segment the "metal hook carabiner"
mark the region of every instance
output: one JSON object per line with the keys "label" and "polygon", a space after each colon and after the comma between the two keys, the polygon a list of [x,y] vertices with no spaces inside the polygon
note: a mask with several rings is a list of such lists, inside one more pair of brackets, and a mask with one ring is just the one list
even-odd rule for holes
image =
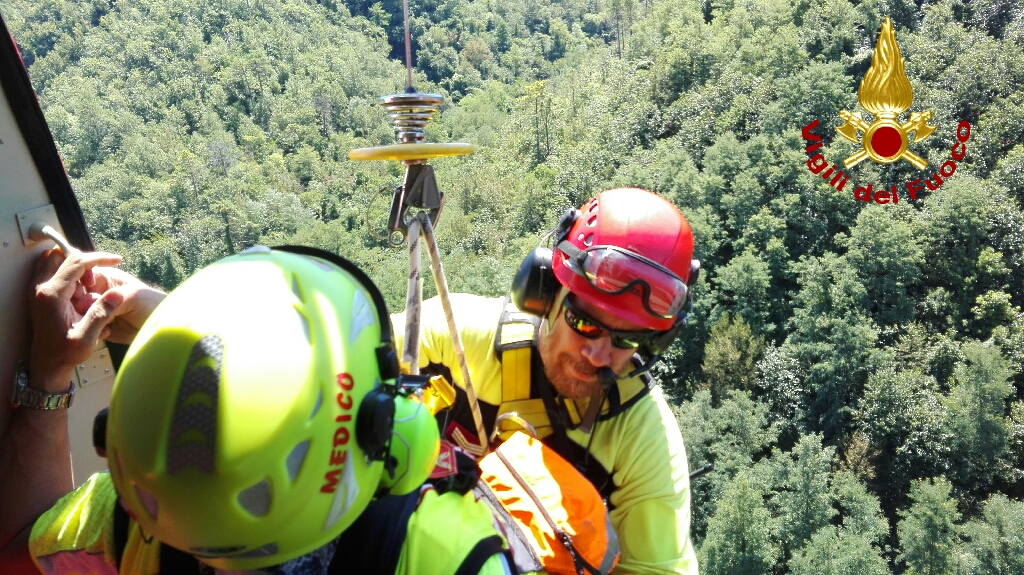
{"label": "metal hook carabiner", "polygon": [[393,246],[401,245],[407,238],[409,225],[419,212],[426,212],[431,224],[435,226],[443,204],[444,194],[438,189],[433,169],[430,165],[424,163],[408,164],[403,184],[395,188],[388,221],[388,240]]}
{"label": "metal hook carabiner", "polygon": [[496,417],[493,430],[490,438],[489,443],[493,444],[500,434],[507,430],[500,429],[500,424],[505,421],[510,421],[518,425],[533,438],[538,439],[538,435],[535,427],[524,418],[520,416],[516,411],[501,414]]}

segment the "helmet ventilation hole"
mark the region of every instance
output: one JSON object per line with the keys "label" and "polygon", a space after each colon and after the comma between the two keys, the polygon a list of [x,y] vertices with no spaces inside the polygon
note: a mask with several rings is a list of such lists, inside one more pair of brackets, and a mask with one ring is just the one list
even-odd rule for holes
{"label": "helmet ventilation hole", "polygon": [[361,289],[354,290],[351,308],[351,315],[352,319],[350,328],[349,343],[353,344],[365,329],[369,327],[375,323],[373,308]]}
{"label": "helmet ventilation hole", "polygon": [[300,323],[302,327],[304,335],[309,345],[312,345],[312,340],[309,322],[303,312],[297,308],[295,310],[299,318]]}
{"label": "helmet ventilation hole", "polygon": [[253,516],[260,517],[264,516],[269,512],[272,498],[271,495],[271,487],[269,479],[265,479],[240,492],[237,498],[240,505]]}
{"label": "helmet ventilation hole", "polygon": [[305,300],[301,289],[299,284],[297,275],[293,273],[292,276],[291,288],[293,292],[299,301],[305,303]]}
{"label": "helmet ventilation hole", "polygon": [[157,498],[152,494],[135,484],[133,486],[139,500],[146,511],[154,521],[158,519],[159,506]]}
{"label": "helmet ventilation hole", "polygon": [[314,417],[315,417],[322,405],[323,401],[323,392],[321,388],[318,392],[317,400],[309,417],[310,421]]}
{"label": "helmet ventilation hole", "polygon": [[304,462],[310,445],[310,440],[306,440],[295,445],[286,460],[286,465],[290,480],[294,483]]}
{"label": "helmet ventilation hole", "polygon": [[585,246],[590,247],[593,243],[593,236],[592,232],[587,234],[580,234],[580,239]]}
{"label": "helmet ventilation hole", "polygon": [[590,227],[594,227],[596,224],[598,219],[596,215],[593,215],[587,220],[586,225]]}
{"label": "helmet ventilation hole", "polygon": [[325,271],[336,272],[337,268],[331,265],[317,257],[308,256],[308,255],[302,256],[307,260],[313,263]]}
{"label": "helmet ventilation hole", "polygon": [[[240,553],[235,557],[239,558],[254,558],[269,557],[278,553],[278,543],[269,543],[259,548],[248,551],[244,553]],[[262,573],[266,571],[258,571]]]}

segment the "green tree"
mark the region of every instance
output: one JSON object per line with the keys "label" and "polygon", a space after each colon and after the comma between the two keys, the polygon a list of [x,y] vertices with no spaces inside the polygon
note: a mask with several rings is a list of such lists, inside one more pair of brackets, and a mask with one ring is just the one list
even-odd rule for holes
{"label": "green tree", "polygon": [[974,573],[989,575],[1016,573],[1024,572],[1024,540],[1021,536],[1024,531],[1024,503],[1010,499],[999,493],[985,501],[981,518],[969,522],[963,526],[963,534],[966,539],[965,550],[976,562]]}
{"label": "green tree", "polygon": [[990,488],[994,480],[1002,471],[1009,448],[1008,439],[1009,435],[1005,401],[1013,391],[1009,381],[1009,365],[994,345],[972,344],[963,348],[967,361],[957,366],[953,376],[953,384],[946,403],[948,422],[952,437],[953,455],[958,463],[951,471],[952,478],[960,489],[974,497]]}
{"label": "green tree", "polygon": [[960,518],[956,501],[950,497],[951,484],[941,478],[913,482],[909,495],[913,503],[909,509],[900,513],[901,519],[897,528],[902,549],[899,560],[906,563],[908,575],[950,575],[955,573],[955,551],[959,543],[957,522]]}
{"label": "green tree", "polygon": [[779,549],[772,539],[773,530],[777,524],[765,506],[763,492],[749,476],[749,471],[738,475],[727,484],[715,512],[708,525],[708,535],[698,552],[699,562],[703,572],[709,575],[768,575],[779,556]]}
{"label": "green tree", "polygon": [[868,543],[876,546],[883,542],[889,531],[889,523],[881,511],[878,498],[868,491],[867,486],[858,479],[852,472],[845,470],[838,470],[832,476],[831,488],[841,519],[841,533],[846,533],[858,536]]}
{"label": "green tree", "polygon": [[872,546],[870,540],[862,535],[828,526],[816,532],[808,543],[801,549],[795,552],[793,557],[788,564],[791,575],[889,575],[890,571],[886,562],[877,548]]}
{"label": "green tree", "polygon": [[769,421],[780,428],[780,448],[784,450],[791,449],[799,435],[805,430],[806,404],[807,399],[802,380],[802,373],[798,361],[788,353],[787,349],[769,346],[765,350],[763,359],[758,362],[758,394],[763,402],[769,406],[768,415]]}
{"label": "green tree", "polygon": [[775,455],[771,460],[777,479],[776,484],[779,490],[772,499],[773,506],[777,508],[780,519],[781,539],[789,552],[796,551],[804,546],[815,532],[829,524],[838,513],[834,505],[834,495],[830,487],[831,467],[835,449],[822,446],[820,434],[810,434],[802,437],[788,456]]}
{"label": "green tree", "polygon": [[1024,202],[1024,145],[1018,144],[998,159],[994,175],[994,179],[1002,186],[1006,188],[1011,196],[1017,200],[1018,205]]}
{"label": "green tree", "polygon": [[876,353],[874,349],[877,333],[872,321],[864,315],[866,290],[844,258],[829,253],[821,258],[806,258],[794,265],[801,287],[794,299],[794,312],[791,321],[791,331],[786,343],[806,371],[806,387],[815,396],[810,410],[813,428],[824,432],[826,440],[842,435],[848,422],[854,398],[860,395]]}
{"label": "green tree", "polygon": [[1002,326],[993,331],[993,341],[1000,349],[1002,353],[1010,362],[1010,368],[1015,378],[1017,385],[1024,383],[1024,313],[1018,312],[1009,326]]}
{"label": "green tree", "polygon": [[719,323],[727,316],[732,315],[742,319],[754,333],[761,335],[773,333],[775,326],[768,321],[771,313],[771,304],[770,299],[772,279],[769,265],[758,255],[750,250],[735,257],[725,265],[718,269],[713,280],[718,303],[709,315],[712,322]]}
{"label": "green tree", "polygon": [[768,421],[768,405],[752,400],[748,393],[736,390],[729,391],[719,407],[712,407],[710,392],[703,390],[697,392],[690,401],[678,407],[677,418],[687,447],[688,459],[694,469],[710,463],[714,465],[714,471],[696,480],[692,492],[693,499],[691,528],[700,541],[707,532],[709,518],[714,515],[727,485],[736,475],[749,469],[768,449],[776,439],[777,429]]}
{"label": "green tree", "polygon": [[913,319],[921,273],[920,268],[924,262],[923,253],[908,223],[913,216],[908,210],[896,211],[875,205],[861,211],[846,243],[848,249],[846,260],[858,271],[858,277],[865,286],[872,316],[878,326],[886,326],[905,323]]}
{"label": "green tree", "polygon": [[908,492],[912,480],[937,475],[948,471],[955,462],[951,446],[953,438],[947,426],[943,398],[937,391],[934,379],[916,370],[899,370],[890,364],[870,376],[854,416],[855,425],[864,433],[870,444],[875,475],[872,486],[880,498],[889,517],[896,518],[896,509],[909,505]]}
{"label": "green tree", "polygon": [[[939,331],[945,331],[947,326],[958,326],[972,316],[971,309],[978,305],[978,297],[990,291],[1003,291],[1012,268],[1006,263],[1013,261],[1018,242],[1004,240],[1008,232],[1012,236],[1013,222],[1018,216],[1000,217],[996,215],[1008,209],[1001,202],[998,190],[987,188],[966,176],[953,179],[925,200],[926,209],[919,221],[921,242],[924,252],[923,281],[934,294],[936,289],[944,290],[945,303],[932,313],[924,312],[924,318]],[[1003,245],[1007,247],[1007,252],[1001,251]],[[1011,203],[1009,211],[1015,211]]]}
{"label": "green tree", "polygon": [[702,367],[707,388],[711,390],[713,402],[720,403],[726,391],[734,389],[748,391],[752,390],[757,381],[756,361],[759,361],[764,348],[764,339],[752,334],[750,328],[742,318],[725,314],[711,330],[710,338],[705,348],[705,358]]}

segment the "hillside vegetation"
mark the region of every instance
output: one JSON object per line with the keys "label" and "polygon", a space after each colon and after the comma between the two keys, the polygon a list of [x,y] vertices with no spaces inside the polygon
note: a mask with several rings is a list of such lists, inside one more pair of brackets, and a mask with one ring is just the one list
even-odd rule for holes
{"label": "hillside vegetation", "polygon": [[[444,113],[429,129],[431,141],[469,141],[481,148],[474,156],[432,162],[447,198],[438,233],[453,290],[505,294],[518,263],[565,210],[607,187],[633,185],[657,191],[675,202],[692,222],[703,267],[693,321],[659,367],[660,383],[676,403],[692,469],[714,462],[714,472],[693,481],[693,536],[706,574],[1024,574],[1024,131],[1024,2],[1014,1],[782,0],[411,0],[417,88],[447,96]],[[127,269],[170,289],[200,266],[257,243],[301,243],[323,247],[357,261],[380,284],[392,309],[404,305],[406,253],[374,237],[384,226],[391,189],[401,181],[401,165],[347,160],[351,148],[394,143],[393,132],[375,101],[404,88],[401,1],[280,0],[0,0],[0,10],[19,45],[98,248],[125,254]],[[924,175],[905,161],[886,166],[865,161],[849,171],[851,182],[842,192],[809,171],[801,129],[817,118],[825,157],[837,164],[856,148],[835,134],[840,110],[859,111],[857,94],[884,17],[892,17],[914,96],[912,111],[932,110],[935,134],[911,147],[935,171],[949,158],[960,121],[971,124],[966,156],[942,186],[886,206],[854,200],[854,185],[896,186]]]}

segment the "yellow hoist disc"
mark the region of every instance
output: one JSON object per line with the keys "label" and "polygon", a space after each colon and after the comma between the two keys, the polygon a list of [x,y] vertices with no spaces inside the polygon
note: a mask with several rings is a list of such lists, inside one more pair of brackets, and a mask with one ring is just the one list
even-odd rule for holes
{"label": "yellow hoist disc", "polygon": [[476,151],[476,146],[468,143],[406,143],[375,147],[354,149],[349,152],[349,159],[354,160],[389,160],[393,161],[412,160],[422,160],[440,157],[459,156],[471,154]]}

